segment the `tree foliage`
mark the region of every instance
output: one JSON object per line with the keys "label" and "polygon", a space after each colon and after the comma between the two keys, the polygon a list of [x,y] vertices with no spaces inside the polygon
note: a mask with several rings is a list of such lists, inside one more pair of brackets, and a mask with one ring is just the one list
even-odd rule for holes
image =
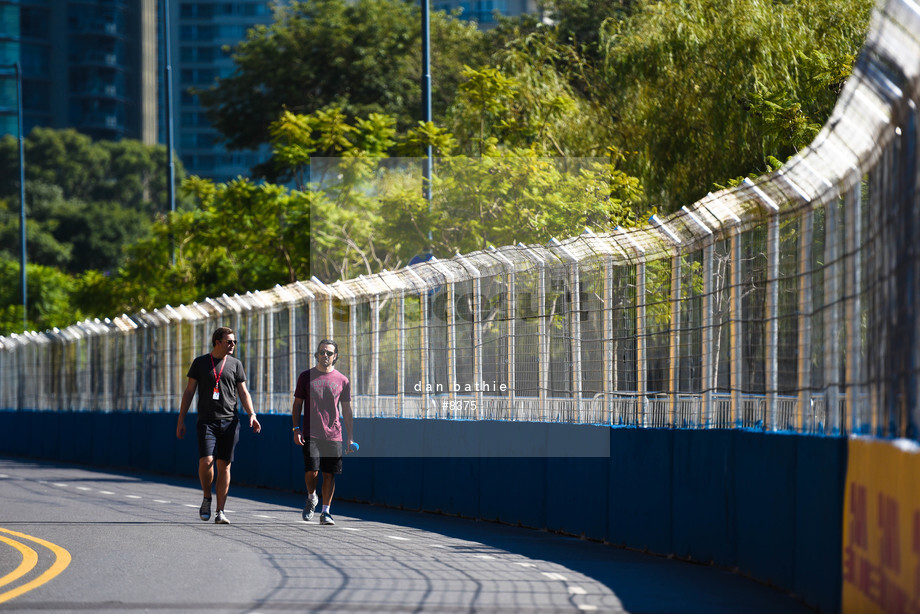
{"label": "tree foliage", "polygon": [[[478,155],[487,148],[483,135],[486,131],[505,147],[531,147],[545,155],[606,157],[610,146],[622,157],[621,168],[642,180],[647,197],[642,206],[669,212],[690,203],[730,178],[766,170],[769,155],[784,160],[811,140],[829,116],[866,33],[872,0],[560,0],[547,7],[548,23],[531,16],[501,20],[495,29],[482,33],[450,15],[435,13],[431,24],[435,122],[450,131],[463,154]],[[275,24],[256,30],[236,49],[237,71],[200,96],[216,125],[234,147],[253,147],[269,141],[268,125],[285,109],[306,117],[321,109],[339,108],[347,116],[368,118],[374,113],[394,117],[400,133],[413,128],[420,115],[420,23],[417,5],[395,0],[297,2],[279,12]],[[283,160],[267,176],[282,180]],[[318,150],[311,155],[333,155],[333,150]]]}
{"label": "tree foliage", "polygon": [[[269,126],[286,109],[303,116],[334,105],[350,116],[367,117],[374,113],[393,116],[402,130],[421,119],[421,18],[419,5],[401,0],[313,0],[276,8],[275,23],[253,29],[234,51],[237,70],[208,90],[198,92],[214,126],[226,137],[230,148],[254,148],[269,141]],[[473,25],[451,17],[442,12],[432,12],[430,22],[432,81],[432,101],[434,112],[440,116],[447,107],[460,80],[463,62],[477,65],[486,62],[483,34]]]}
{"label": "tree foliage", "polygon": [[[218,184],[193,177],[184,183],[185,208],[150,223],[166,206],[165,151],[131,142],[96,143],[71,131],[35,130],[26,142],[29,257],[36,267],[34,326],[56,325],[58,314],[102,316],[269,287],[314,275],[326,281],[398,267],[424,251],[443,257],[504,244],[540,243],[594,229],[633,224],[646,207],[670,212],[739,177],[768,171],[812,140],[830,113],[865,36],[871,0],[556,0],[547,21],[533,16],[503,20],[487,33],[442,12],[431,15],[434,122],[421,123],[419,6],[399,0],[318,0],[278,6],[274,25],[254,29],[234,51],[238,70],[199,95],[231,147],[252,148],[270,142],[275,150],[271,165],[244,179]],[[16,141],[0,140],[0,269],[5,281],[0,325],[18,329],[12,272],[18,245],[18,169]],[[428,200],[423,196],[421,162],[428,145],[437,157]]]}
{"label": "tree foliage", "polygon": [[[114,305],[86,289],[88,280],[109,280],[125,260],[125,248],[146,236],[156,215],[163,215],[168,208],[166,201],[167,190],[166,153],[163,146],[147,146],[137,141],[97,142],[73,130],[56,130],[38,127],[24,141],[26,188],[27,297],[29,326],[35,328],[62,326],[81,318],[85,314],[106,315],[112,312],[93,309],[100,300],[108,309]],[[20,274],[20,214],[19,147],[17,139],[8,136],[0,140],[0,273],[3,279],[3,291],[0,295],[0,333],[22,329]]]}
{"label": "tree foliage", "polygon": [[[166,151],[163,146],[147,146],[137,141],[93,142],[90,138],[71,129],[59,130],[37,127],[24,140],[28,261],[77,274],[90,269],[114,272],[122,260],[123,247],[146,235],[153,217],[168,210],[167,195]],[[19,174],[18,141],[8,135],[0,141],[0,248],[11,258],[19,259]]]}
{"label": "tree foliage", "polygon": [[597,97],[607,103],[621,149],[635,152],[625,168],[642,178],[648,194],[667,211],[700,199],[716,183],[764,167],[767,156],[785,159],[810,142],[828,118],[865,37],[869,14],[874,3],[869,0],[730,0],[640,0],[626,19],[605,21],[600,38],[604,63],[596,73]]}
{"label": "tree foliage", "polygon": [[[85,314],[73,308],[72,295],[77,285],[77,280],[54,267],[32,264],[28,264],[26,269],[27,279],[27,301],[28,309],[27,328],[34,330],[46,330],[55,327],[65,327],[83,318]],[[23,327],[20,262],[0,253],[0,334],[22,331]]]}

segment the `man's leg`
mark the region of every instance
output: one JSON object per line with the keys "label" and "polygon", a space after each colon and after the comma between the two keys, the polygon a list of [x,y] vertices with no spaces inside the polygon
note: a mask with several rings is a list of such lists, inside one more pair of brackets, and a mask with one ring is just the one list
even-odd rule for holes
{"label": "man's leg", "polygon": [[323,472],[322,491],[322,503],[325,510],[325,506],[331,506],[333,496],[335,488],[335,474],[331,473]]}
{"label": "man's leg", "polygon": [[217,466],[216,494],[217,496],[217,510],[223,510],[225,505],[229,489],[230,481],[230,462],[218,459],[216,462]]}
{"label": "man's leg", "polygon": [[214,456],[206,456],[200,458],[198,472],[204,498],[209,499],[211,498],[211,489],[214,477]]}
{"label": "man's leg", "polygon": [[323,472],[322,487],[322,502],[323,504],[320,524],[327,525],[336,525],[330,513],[330,509],[335,487],[335,474],[330,472]]}
{"label": "man's leg", "polygon": [[[315,491],[318,479],[318,471],[310,470],[310,464],[305,469],[304,477],[305,485],[307,489],[307,499],[304,505],[302,515],[303,521],[308,521],[312,519],[318,502],[318,498]],[[309,462],[309,458],[305,456],[305,464]],[[304,448],[306,456],[307,447],[305,444]]]}
{"label": "man's leg", "polygon": [[[305,485],[307,490],[307,495],[315,494],[315,492],[317,487],[319,471],[305,471],[304,477],[305,481]],[[325,481],[324,483],[324,489],[325,487]]]}

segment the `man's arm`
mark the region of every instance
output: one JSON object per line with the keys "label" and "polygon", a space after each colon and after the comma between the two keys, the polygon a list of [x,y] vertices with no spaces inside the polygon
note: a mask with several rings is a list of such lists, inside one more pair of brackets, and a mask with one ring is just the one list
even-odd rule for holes
{"label": "man's arm", "polygon": [[186,430],[184,422],[185,417],[189,409],[197,389],[197,382],[194,378],[188,377],[187,384],[182,396],[180,407],[180,411],[177,424],[176,434],[179,439],[183,438]]}
{"label": "man's arm", "polygon": [[249,416],[249,424],[255,433],[260,433],[261,429],[261,426],[257,418],[252,402],[251,396],[244,381],[237,383],[237,391],[244,409]]}
{"label": "man's arm", "polygon": [[304,441],[301,428],[301,415],[303,403],[303,399],[294,397],[292,408],[293,431],[295,443],[300,446],[304,445]]}
{"label": "man's arm", "polygon": [[344,401],[340,403],[345,426],[348,434],[348,440],[346,443],[346,451],[354,441],[353,424],[353,415],[350,401]]}

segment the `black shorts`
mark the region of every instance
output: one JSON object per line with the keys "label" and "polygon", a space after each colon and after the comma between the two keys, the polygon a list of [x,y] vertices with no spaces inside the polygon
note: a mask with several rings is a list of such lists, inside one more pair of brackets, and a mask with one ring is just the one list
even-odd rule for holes
{"label": "black shorts", "polygon": [[234,458],[234,451],[239,439],[240,423],[238,417],[226,419],[210,422],[198,422],[197,427],[199,458],[211,457],[228,462],[232,462]]}
{"label": "black shorts", "polygon": [[343,445],[341,441],[331,441],[311,438],[306,440],[302,448],[304,460],[304,472],[320,471],[324,473],[338,474],[342,474],[342,459]]}

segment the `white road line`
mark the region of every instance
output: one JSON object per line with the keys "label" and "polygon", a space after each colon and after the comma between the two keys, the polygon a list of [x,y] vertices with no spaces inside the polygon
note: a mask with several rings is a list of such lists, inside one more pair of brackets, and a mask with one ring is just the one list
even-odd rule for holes
{"label": "white road line", "polygon": [[496,557],[489,555],[483,554],[482,554],[475,555],[475,559],[476,558],[488,560],[494,560],[497,558]]}
{"label": "white road line", "polygon": [[184,504],[185,507],[193,508],[197,508],[200,507],[192,504],[191,504]]}
{"label": "white road line", "polygon": [[156,503],[166,504],[171,503],[171,502],[167,500],[157,499],[152,500]]}
{"label": "white road line", "polygon": [[91,489],[87,487],[79,486],[78,485],[77,489],[83,491],[90,491]]}
{"label": "white road line", "polygon": [[129,495],[124,495],[128,498],[133,499],[142,499],[142,497],[140,496],[128,494]]}
{"label": "white road line", "polygon": [[553,572],[542,572],[543,575],[549,579],[563,581],[567,581],[567,578],[561,574]]}
{"label": "white road line", "polygon": [[519,566],[531,568],[535,568],[537,566],[533,563],[527,562],[516,562],[515,564]]}
{"label": "white road line", "polygon": [[362,530],[358,528],[348,527],[343,527],[343,530],[350,531],[360,531]]}
{"label": "white road line", "polygon": [[102,494],[109,495],[114,495],[115,493],[111,491],[102,490],[98,491]]}
{"label": "white road line", "polygon": [[0,478],[6,478],[10,477],[9,475],[5,474],[0,474]]}
{"label": "white road line", "polygon": [[598,609],[597,606],[588,604],[581,604],[577,606],[577,608],[582,611],[595,611]]}
{"label": "white road line", "polygon": [[568,588],[569,593],[573,595],[584,595],[588,593],[583,587],[574,585],[569,585]]}
{"label": "white road line", "polygon": [[400,541],[410,541],[409,539],[404,537],[391,535],[388,535],[389,538]]}
{"label": "white road line", "polygon": [[257,518],[268,519],[274,519],[276,518],[271,516],[265,515],[256,514],[253,516]]}
{"label": "white road line", "polygon": [[54,486],[63,487],[67,487],[68,485],[64,483],[53,483]]}

